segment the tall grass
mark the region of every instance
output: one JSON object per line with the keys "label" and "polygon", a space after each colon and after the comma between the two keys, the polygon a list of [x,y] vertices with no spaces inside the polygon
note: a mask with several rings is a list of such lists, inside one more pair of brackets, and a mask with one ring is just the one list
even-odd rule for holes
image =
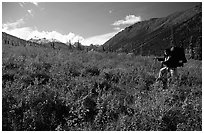
{"label": "tall grass", "polygon": [[188,131],[193,130],[202,130],[202,71],[201,62],[192,60],[187,63],[185,67],[179,69],[179,80],[175,83],[170,83],[167,90],[162,89],[162,84],[155,82],[160,66],[159,62],[153,61],[153,57],[131,56],[125,54],[89,52],[44,49],[35,47],[11,47],[3,46],[2,61],[2,125],[3,130],[45,130],[49,131],[60,130],[88,130],[133,131],[137,130],[144,131],[184,130]]}

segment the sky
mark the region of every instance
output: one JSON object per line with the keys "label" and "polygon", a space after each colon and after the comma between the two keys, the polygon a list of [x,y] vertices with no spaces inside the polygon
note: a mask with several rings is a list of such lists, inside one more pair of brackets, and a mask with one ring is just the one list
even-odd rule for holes
{"label": "sky", "polygon": [[37,37],[38,38],[56,39],[64,43],[71,41],[73,43],[78,41],[84,45],[97,44],[101,45],[107,41],[111,38],[116,34],[125,28],[137,22],[147,20],[151,18],[156,18],[165,17],[172,13],[185,10],[193,7],[200,3],[192,2],[162,2],[97,2],[2,2],[2,31],[26,40]]}

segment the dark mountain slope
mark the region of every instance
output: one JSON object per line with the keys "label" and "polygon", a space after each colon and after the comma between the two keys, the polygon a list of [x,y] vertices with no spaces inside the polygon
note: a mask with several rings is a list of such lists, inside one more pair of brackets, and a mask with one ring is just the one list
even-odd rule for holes
{"label": "dark mountain slope", "polygon": [[198,41],[201,36],[202,32],[201,33],[202,27],[202,6],[201,4],[197,6],[188,10],[181,12],[177,12],[163,18],[152,18],[152,19],[136,23],[128,27],[127,27],[122,31],[117,34],[103,45],[105,49],[106,50],[122,52],[133,52],[136,54],[149,55],[147,54],[161,55],[163,49],[170,46],[172,43],[172,39],[173,37],[173,42],[175,46],[182,45],[179,43],[183,43],[184,47],[189,50],[189,43],[191,39],[189,38],[194,38],[194,40],[196,40],[193,45],[195,45],[200,41]]}

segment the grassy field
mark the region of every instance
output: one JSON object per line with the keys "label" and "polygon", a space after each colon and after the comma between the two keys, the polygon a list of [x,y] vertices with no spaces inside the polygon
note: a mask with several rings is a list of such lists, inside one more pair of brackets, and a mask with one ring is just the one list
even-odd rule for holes
{"label": "grassy field", "polygon": [[178,68],[179,78],[177,82],[168,84],[168,89],[162,89],[162,83],[156,83],[155,80],[158,75],[160,64],[151,57],[133,56],[124,54],[110,53],[87,52],[77,51],[65,51],[61,50],[45,49],[34,47],[15,47],[2,45],[2,129],[5,130],[66,130],[83,130],[88,131],[92,130],[107,131],[151,131],[170,131],[174,130],[181,131],[186,130],[188,131],[193,130],[202,131],[202,61],[191,60],[182,68]]}

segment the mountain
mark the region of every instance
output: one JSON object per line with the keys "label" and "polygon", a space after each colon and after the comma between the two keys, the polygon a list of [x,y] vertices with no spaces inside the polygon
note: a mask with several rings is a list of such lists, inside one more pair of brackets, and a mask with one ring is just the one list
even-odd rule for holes
{"label": "mountain", "polygon": [[4,32],[2,32],[2,45],[17,46],[24,46],[28,45],[33,46],[39,46],[39,44],[35,42],[26,41],[26,40],[13,36]]}
{"label": "mountain", "polygon": [[56,39],[51,38],[51,39],[44,38],[40,38],[36,36],[33,38],[29,39],[30,42],[34,42],[39,44],[45,47],[51,47],[55,49],[70,49],[74,48],[74,46],[70,44],[67,44],[63,43]]}
{"label": "mountain", "polygon": [[53,39],[41,38],[40,38],[36,36],[33,38],[29,39],[29,41],[34,42],[41,44],[43,44],[53,42],[61,42],[57,40],[52,38]]}
{"label": "mountain", "polygon": [[104,48],[109,51],[126,52],[132,52],[139,56],[139,54],[146,55],[161,55],[163,52],[163,50],[171,45],[180,46],[182,45],[187,51],[195,52],[197,47],[199,53],[201,49],[202,27],[202,6],[201,4],[185,11],[177,12],[173,13],[166,17],[160,18],[153,18],[149,20],[138,22],[130,26],[125,28],[124,30],[120,32],[103,44]]}
{"label": "mountain", "polygon": [[2,45],[15,46],[29,46],[42,47],[58,49],[70,49],[74,48],[74,46],[70,44],[65,44],[54,39],[38,38],[36,37],[32,38],[29,40],[25,40],[11,35],[4,32],[2,32]]}
{"label": "mountain", "polygon": [[92,50],[97,51],[104,51],[102,46],[93,45],[93,44],[89,46],[85,46],[80,43],[81,42],[76,42],[73,44],[70,43],[72,42],[69,42],[66,44],[59,41],[55,39],[49,39],[36,37],[36,36],[28,40],[24,40],[20,38],[13,36],[4,32],[2,32],[2,45],[7,46],[30,46],[41,47],[57,49],[71,50],[69,49],[76,50],[81,50],[88,51]]}

